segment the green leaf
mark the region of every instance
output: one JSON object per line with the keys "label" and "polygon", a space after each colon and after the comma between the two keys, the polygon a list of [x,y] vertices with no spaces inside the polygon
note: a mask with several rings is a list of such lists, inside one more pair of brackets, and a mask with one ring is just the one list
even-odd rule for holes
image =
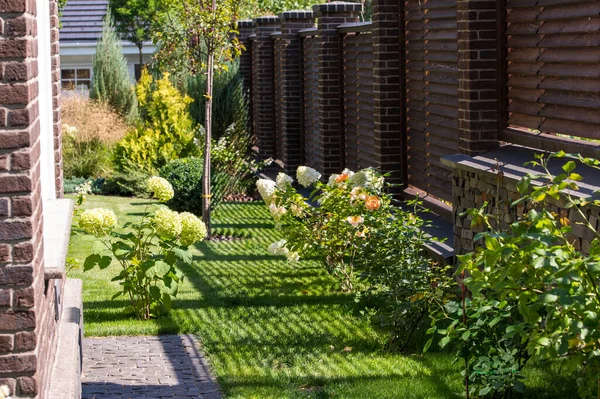
{"label": "green leaf", "polygon": [[514,387],[515,391],[522,394],[525,393],[525,388],[526,388],[525,384],[521,381],[517,381],[516,383],[515,381]]}
{"label": "green leaf", "polygon": [[166,311],[170,311],[172,307],[172,301],[171,296],[167,293],[163,293],[162,300],[162,302],[166,310]]}
{"label": "green leaf", "polygon": [[111,265],[112,260],[112,257],[110,256],[102,256],[98,262],[100,269],[104,269]]}
{"label": "green leaf", "polygon": [[155,271],[156,275],[160,276],[161,277],[165,275],[170,271],[171,267],[170,265],[162,261],[158,260],[157,260],[153,268]]}
{"label": "green leaf", "polygon": [[423,349],[423,353],[426,353],[429,349],[432,343],[433,339],[433,337],[431,337],[425,344],[424,348]]}
{"label": "green leaf", "polygon": [[536,342],[537,342],[538,345],[544,346],[548,346],[550,343],[550,339],[546,337],[539,337]]}
{"label": "green leaf", "polygon": [[95,240],[92,244],[92,253],[95,254],[100,254],[106,249],[100,240]]}
{"label": "green leaf", "polygon": [[576,166],[575,162],[571,160],[572,161],[569,161],[562,166],[562,169],[567,173],[571,173],[576,167]]}
{"label": "green leaf", "polygon": [[178,248],[174,248],[173,251],[176,257],[186,264],[191,265],[193,258],[190,252],[189,251]]}
{"label": "green leaf", "polygon": [[548,293],[544,293],[539,296],[539,300],[543,303],[546,304],[555,302],[558,300],[558,296],[553,294]]}
{"label": "green leaf", "polygon": [[87,271],[93,269],[96,264],[100,261],[101,257],[100,255],[96,254],[92,254],[87,257],[84,262],[84,271]]}
{"label": "green leaf", "polygon": [[465,341],[468,341],[470,337],[471,333],[470,331],[466,331],[462,334],[461,338]]}
{"label": "green leaf", "polygon": [[118,292],[112,296],[111,299],[112,300],[114,300],[124,294],[122,293],[124,292]]}
{"label": "green leaf", "polygon": [[489,393],[492,389],[492,387],[488,386],[486,386],[479,391],[478,396],[483,397]]}
{"label": "green leaf", "polygon": [[439,345],[442,349],[443,348],[451,341],[451,337],[447,336],[445,336],[440,340]]}

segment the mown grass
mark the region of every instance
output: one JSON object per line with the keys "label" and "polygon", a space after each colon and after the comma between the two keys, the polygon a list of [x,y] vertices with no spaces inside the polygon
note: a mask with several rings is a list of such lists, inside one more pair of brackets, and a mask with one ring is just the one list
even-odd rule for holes
{"label": "mown grass", "polygon": [[[227,398],[453,398],[462,388],[459,365],[452,363],[453,355],[448,353],[430,353],[424,356],[418,351],[406,355],[385,351],[385,337],[375,330],[366,319],[356,315],[353,296],[338,292],[336,283],[315,264],[307,261],[291,264],[280,258],[269,255],[266,250],[269,244],[279,238],[263,203],[231,204],[224,204],[214,216],[214,227],[249,231],[250,238],[234,241],[201,243],[194,249],[195,259],[193,266],[183,268],[186,278],[169,316],[145,322],[132,319],[121,312],[126,302],[109,300],[118,287],[109,280],[118,270],[116,264],[103,271],[97,269],[84,273],[79,269],[71,269],[69,276],[84,279],[84,311],[86,336],[186,333],[196,333],[199,337]],[[562,376],[557,366],[531,367],[527,373],[527,398],[576,398],[574,379]],[[116,212],[121,223],[141,215],[149,201],[111,197],[91,196],[84,207],[109,207]],[[76,235],[71,238],[70,256],[82,261],[91,249],[91,236]]]}

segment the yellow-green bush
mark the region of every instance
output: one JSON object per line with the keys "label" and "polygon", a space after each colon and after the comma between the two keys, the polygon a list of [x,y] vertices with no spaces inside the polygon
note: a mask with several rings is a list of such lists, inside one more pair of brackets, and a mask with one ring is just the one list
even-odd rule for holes
{"label": "yellow-green bush", "polygon": [[116,167],[122,170],[128,165],[136,167],[146,171],[153,172],[175,159],[191,156],[199,153],[194,140],[194,133],[195,127],[189,112],[189,104],[193,101],[190,97],[182,95],[171,83],[167,72],[162,78],[155,81],[148,72],[144,71],[136,88],[140,112],[142,118],[137,127],[133,130],[117,144],[114,157]]}

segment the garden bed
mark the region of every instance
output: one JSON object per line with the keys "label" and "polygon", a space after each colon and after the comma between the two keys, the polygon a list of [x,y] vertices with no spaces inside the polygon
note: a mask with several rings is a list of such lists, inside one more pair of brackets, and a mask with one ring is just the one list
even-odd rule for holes
{"label": "garden bed", "polygon": [[[148,321],[135,320],[123,314],[124,300],[109,300],[119,287],[109,280],[116,274],[117,264],[101,271],[96,268],[84,274],[80,265],[69,270],[69,277],[83,278],[85,333],[89,336],[133,335],[150,335],[174,333],[194,333],[198,335],[227,398],[450,398],[463,389],[459,365],[452,365],[453,351],[421,355],[421,348],[415,348],[412,354],[389,353],[385,348],[387,337],[375,330],[368,320],[356,314],[353,295],[339,292],[339,284],[311,261],[288,263],[285,258],[268,255],[267,246],[279,238],[267,209],[262,202],[245,203],[225,203],[214,215],[214,228],[242,231],[245,238],[230,241],[202,242],[195,247],[193,266],[182,268],[186,278],[168,316]],[[527,367],[527,398],[576,398],[575,380],[562,376],[559,367],[546,365]],[[121,224],[140,215],[149,200],[113,197],[89,196],[84,208],[106,207],[114,210]],[[81,263],[91,250],[93,237],[82,234],[72,236],[69,255],[72,265],[75,259]]]}

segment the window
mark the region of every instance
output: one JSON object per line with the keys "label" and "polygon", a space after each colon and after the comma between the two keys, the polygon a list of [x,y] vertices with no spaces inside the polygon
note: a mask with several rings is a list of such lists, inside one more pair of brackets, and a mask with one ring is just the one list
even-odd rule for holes
{"label": "window", "polygon": [[61,74],[62,90],[74,90],[87,91],[90,89],[91,81],[91,73],[90,69],[86,68],[87,69],[62,69]]}

